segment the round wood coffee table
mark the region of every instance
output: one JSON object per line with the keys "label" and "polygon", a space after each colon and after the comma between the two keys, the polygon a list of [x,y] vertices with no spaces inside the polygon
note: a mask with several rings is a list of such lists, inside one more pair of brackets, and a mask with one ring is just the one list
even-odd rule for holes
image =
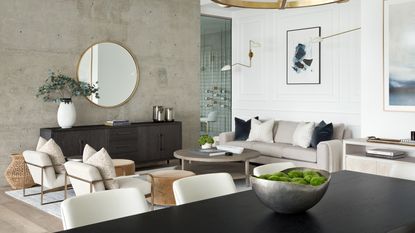
{"label": "round wood coffee table", "polygon": [[119,176],[123,176],[134,175],[135,173],[135,165],[134,161],[126,159],[112,159],[115,169],[117,178]]}
{"label": "round wood coffee table", "polygon": [[151,177],[152,189],[152,193],[150,199],[153,204],[165,206],[172,206],[176,204],[172,186],[174,181],[182,178],[191,176],[195,175],[192,171],[176,170],[162,170],[160,171],[153,172],[148,175]]}
{"label": "round wood coffee table", "polygon": [[246,185],[249,186],[249,172],[250,172],[249,168],[250,164],[249,161],[260,156],[260,152],[253,150],[248,149],[244,149],[243,153],[239,154],[234,154],[231,156],[222,155],[218,156],[214,156],[204,155],[197,152],[197,149],[185,149],[179,150],[174,152],[174,157],[181,159],[181,165],[183,171],[185,168],[185,161],[189,161],[206,162],[210,163],[223,162],[245,162],[245,175]]}

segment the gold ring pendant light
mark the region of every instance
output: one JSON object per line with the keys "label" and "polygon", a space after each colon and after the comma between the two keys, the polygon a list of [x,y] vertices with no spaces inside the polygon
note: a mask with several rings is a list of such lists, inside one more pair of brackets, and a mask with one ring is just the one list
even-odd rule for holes
{"label": "gold ring pendant light", "polygon": [[350,0],[267,0],[269,1],[263,0],[257,0],[259,1],[251,0],[252,1],[244,0],[212,0],[212,1],[225,6],[232,7],[250,8],[263,9],[283,9],[292,8],[309,7],[328,4],[337,3],[342,3]]}

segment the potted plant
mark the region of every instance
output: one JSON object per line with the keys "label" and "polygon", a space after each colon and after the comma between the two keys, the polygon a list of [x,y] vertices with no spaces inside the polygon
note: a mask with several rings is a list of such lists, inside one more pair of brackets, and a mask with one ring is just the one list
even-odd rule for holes
{"label": "potted plant", "polygon": [[50,72],[44,84],[38,88],[38,93],[37,91],[36,97],[42,97],[45,102],[52,102],[59,103],[57,118],[58,123],[61,128],[70,128],[74,125],[76,118],[76,112],[72,100],[73,96],[83,96],[87,97],[95,94],[95,98],[99,98],[98,91],[98,87],[84,82],[78,81],[66,75],[60,73],[56,75],[54,72]]}
{"label": "potted plant", "polygon": [[198,141],[201,146],[202,149],[207,149],[212,148],[212,144],[214,143],[214,140],[211,136],[207,135],[204,135],[200,136],[200,137]]}

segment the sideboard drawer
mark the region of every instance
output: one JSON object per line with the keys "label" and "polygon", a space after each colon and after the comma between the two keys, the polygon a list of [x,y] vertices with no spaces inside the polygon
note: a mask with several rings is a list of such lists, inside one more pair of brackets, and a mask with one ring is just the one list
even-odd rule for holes
{"label": "sideboard drawer", "polygon": [[117,141],[109,144],[109,152],[111,157],[111,154],[115,154],[131,152],[136,152],[138,151],[138,147],[137,143],[132,143],[129,141]]}
{"label": "sideboard drawer", "polygon": [[136,141],[137,139],[137,129],[135,128],[120,128],[116,129],[110,130],[109,136],[109,140],[110,144],[116,141],[125,141],[129,140],[132,141]]}

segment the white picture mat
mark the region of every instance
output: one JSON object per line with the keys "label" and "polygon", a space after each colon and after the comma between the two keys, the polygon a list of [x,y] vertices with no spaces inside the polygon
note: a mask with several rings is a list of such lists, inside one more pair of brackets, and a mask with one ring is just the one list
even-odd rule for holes
{"label": "white picture mat", "polygon": [[[316,42],[312,43],[313,39],[318,38],[321,34],[321,27],[314,27],[312,28],[308,28],[295,30],[291,30],[287,31],[287,80],[287,84],[320,84],[320,43]],[[292,68],[293,64],[293,59],[295,55],[297,46],[299,43],[306,45],[307,49],[306,48],[307,53],[312,53],[305,56],[308,58],[312,57],[313,61],[310,67],[305,71],[298,73]]]}
{"label": "white picture mat", "polygon": [[[396,79],[403,81],[415,81],[415,12],[415,1],[411,0],[385,0],[384,3],[384,80],[384,109],[387,111],[415,111],[415,105],[409,105],[393,103],[391,105],[390,86],[391,74],[393,74]],[[412,11],[411,13],[406,13],[404,12]]]}

